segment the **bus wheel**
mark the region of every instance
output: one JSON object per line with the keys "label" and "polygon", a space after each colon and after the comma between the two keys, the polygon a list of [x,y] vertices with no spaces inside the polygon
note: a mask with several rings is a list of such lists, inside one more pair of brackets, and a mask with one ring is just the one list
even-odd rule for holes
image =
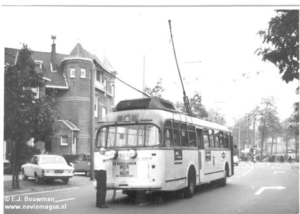
{"label": "bus wheel", "polygon": [[226,186],[227,181],[228,169],[226,164],[226,167],[224,171],[224,176],[219,182],[219,186],[222,187]]}
{"label": "bus wheel", "polygon": [[194,169],[192,167],[189,171],[188,176],[188,185],[185,190],[184,193],[185,198],[189,198],[193,197],[194,193],[195,193],[196,185],[196,174]]}

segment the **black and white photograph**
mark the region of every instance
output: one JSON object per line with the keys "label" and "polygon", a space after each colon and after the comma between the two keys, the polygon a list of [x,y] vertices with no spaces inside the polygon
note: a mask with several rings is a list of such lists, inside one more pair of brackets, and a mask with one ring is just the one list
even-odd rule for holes
{"label": "black and white photograph", "polygon": [[299,214],[299,2],[293,0],[281,1],[209,1],[106,1],[83,0],[77,1],[13,1],[3,0],[0,7],[1,49],[0,59],[4,66],[1,77],[1,152],[3,164],[1,214],[35,214],[47,212],[57,214],[107,213],[138,214],[183,214]]}

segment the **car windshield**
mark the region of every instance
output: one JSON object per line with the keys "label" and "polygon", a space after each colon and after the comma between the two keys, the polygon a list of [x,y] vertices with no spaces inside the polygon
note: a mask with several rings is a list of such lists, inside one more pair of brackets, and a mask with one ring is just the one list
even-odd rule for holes
{"label": "car windshield", "polygon": [[53,157],[42,157],[40,163],[43,164],[66,164],[65,159],[62,157],[55,157],[51,156]]}
{"label": "car windshield", "polygon": [[161,134],[159,128],[153,125],[142,125],[139,124],[135,125],[131,125],[115,126],[103,127],[98,134],[98,146],[103,146],[107,145],[107,147],[137,147],[152,146],[156,146],[160,144],[161,140]]}

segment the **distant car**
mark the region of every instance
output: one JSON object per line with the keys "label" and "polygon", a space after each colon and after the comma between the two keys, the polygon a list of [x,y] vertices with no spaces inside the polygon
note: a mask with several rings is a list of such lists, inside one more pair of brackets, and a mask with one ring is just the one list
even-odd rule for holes
{"label": "distant car", "polygon": [[69,177],[70,179],[73,175],[73,167],[69,166],[66,161],[62,156],[56,155],[34,155],[31,159],[31,161],[21,166],[22,178],[27,181],[28,177],[33,177],[37,183],[41,183],[43,181],[50,181],[56,179],[61,179],[65,185],[69,182]]}
{"label": "distant car", "polygon": [[233,156],[233,158],[234,164],[238,166],[239,162],[239,160],[238,156]]}
{"label": "distant car", "polygon": [[80,154],[77,160],[73,162],[72,163],[72,164],[74,168],[74,172],[84,172],[89,178],[90,174],[90,154]]}
{"label": "distant car", "polygon": [[10,162],[8,160],[4,160],[3,163],[3,168],[4,174],[12,174],[12,170]]}

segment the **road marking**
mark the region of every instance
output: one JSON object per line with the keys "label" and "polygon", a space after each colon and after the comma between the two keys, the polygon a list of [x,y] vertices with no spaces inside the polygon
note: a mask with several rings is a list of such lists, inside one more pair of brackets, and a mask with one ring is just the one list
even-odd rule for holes
{"label": "road marking", "polygon": [[287,173],[284,171],[274,171],[274,174],[283,173]]}
{"label": "road marking", "polygon": [[272,169],[278,168],[280,167],[272,167]]}
{"label": "road marking", "polygon": [[249,170],[243,174],[241,175],[243,176],[247,174],[251,171],[253,170],[253,165],[250,170]]}
{"label": "road marking", "polygon": [[55,201],[56,203],[61,202],[73,200],[75,200],[75,198],[69,198],[71,199],[66,199]]}
{"label": "road marking", "polygon": [[278,190],[287,189],[285,187],[279,186],[277,187],[263,187],[258,190],[255,194],[256,195],[260,195],[264,190],[273,189]]}

